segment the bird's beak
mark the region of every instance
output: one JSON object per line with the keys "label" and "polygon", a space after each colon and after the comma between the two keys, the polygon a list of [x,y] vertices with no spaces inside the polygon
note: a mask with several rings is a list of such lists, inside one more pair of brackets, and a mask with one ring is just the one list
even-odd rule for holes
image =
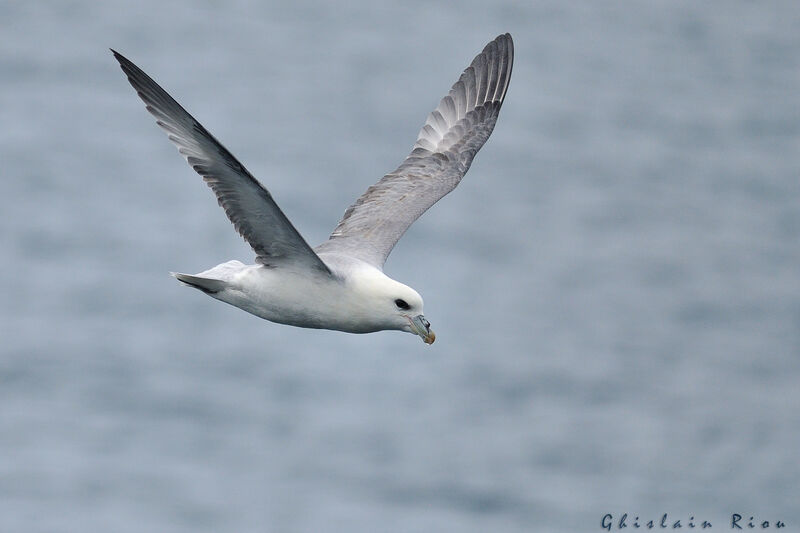
{"label": "bird's beak", "polygon": [[434,343],[436,337],[434,332],[430,328],[430,324],[423,315],[418,315],[413,318],[409,318],[413,332],[420,336],[425,343],[429,345]]}

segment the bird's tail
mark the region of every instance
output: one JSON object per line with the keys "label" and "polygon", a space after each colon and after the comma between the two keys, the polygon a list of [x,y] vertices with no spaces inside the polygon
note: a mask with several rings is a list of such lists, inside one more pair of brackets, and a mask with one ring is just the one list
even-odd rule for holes
{"label": "bird's tail", "polygon": [[228,286],[228,282],[223,280],[209,278],[181,273],[171,272],[171,275],[186,285],[196,288],[208,294],[214,294],[223,290]]}

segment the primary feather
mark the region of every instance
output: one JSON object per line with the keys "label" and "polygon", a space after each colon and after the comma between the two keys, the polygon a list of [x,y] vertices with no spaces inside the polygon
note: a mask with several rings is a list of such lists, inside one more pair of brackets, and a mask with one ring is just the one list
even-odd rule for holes
{"label": "primary feather", "polygon": [[216,195],[218,202],[236,229],[255,251],[258,262],[267,266],[277,266],[292,263],[329,274],[329,270],[306,242],[277,205],[270,194],[227,149],[150,77],[121,54],[112,50],[129,81],[150,112],[193,169],[200,174]]}
{"label": "primary feather", "polygon": [[413,222],[441,198],[455,188],[468,170],[476,154],[487,140],[493,130],[509,84],[513,62],[513,42],[509,34],[504,34],[492,41],[474,59],[435,110],[430,113],[410,154],[396,170],[386,175],[370,188],[348,209],[328,240],[314,249],[319,253],[341,254],[355,257],[381,269],[393,247]]}

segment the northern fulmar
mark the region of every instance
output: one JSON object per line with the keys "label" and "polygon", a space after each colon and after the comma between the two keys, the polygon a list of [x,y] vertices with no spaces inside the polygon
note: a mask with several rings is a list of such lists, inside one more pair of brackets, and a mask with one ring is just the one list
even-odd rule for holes
{"label": "northern fulmar", "polygon": [[176,279],[213,297],[269,321],[301,327],[329,329],[355,333],[398,330],[419,335],[426,344],[434,343],[435,335],[423,313],[423,300],[417,291],[385,275],[382,269],[389,253],[411,224],[435,203],[458,185],[495,126],[510,80],[513,62],[513,41],[509,33],[496,37],[478,54],[425,122],[409,155],[397,169],[384,176],[349,207],[327,241],[312,249],[276,204],[269,192],[229,151],[148,75],[119,53],[111,50],[147,109],[194,170],[204,178],[233,225],[257,255],[252,266],[233,260],[197,274],[171,273]]}

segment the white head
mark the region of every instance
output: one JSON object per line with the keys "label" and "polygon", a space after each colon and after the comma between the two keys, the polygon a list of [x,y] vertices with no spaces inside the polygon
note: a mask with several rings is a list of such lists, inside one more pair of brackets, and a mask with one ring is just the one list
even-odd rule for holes
{"label": "white head", "polygon": [[390,278],[377,269],[371,268],[361,270],[347,282],[358,296],[359,304],[358,314],[362,314],[362,320],[372,324],[375,329],[384,330],[401,330],[420,336],[426,344],[432,344],[435,339],[435,334],[430,328],[430,324],[423,315],[423,299],[415,290]]}

